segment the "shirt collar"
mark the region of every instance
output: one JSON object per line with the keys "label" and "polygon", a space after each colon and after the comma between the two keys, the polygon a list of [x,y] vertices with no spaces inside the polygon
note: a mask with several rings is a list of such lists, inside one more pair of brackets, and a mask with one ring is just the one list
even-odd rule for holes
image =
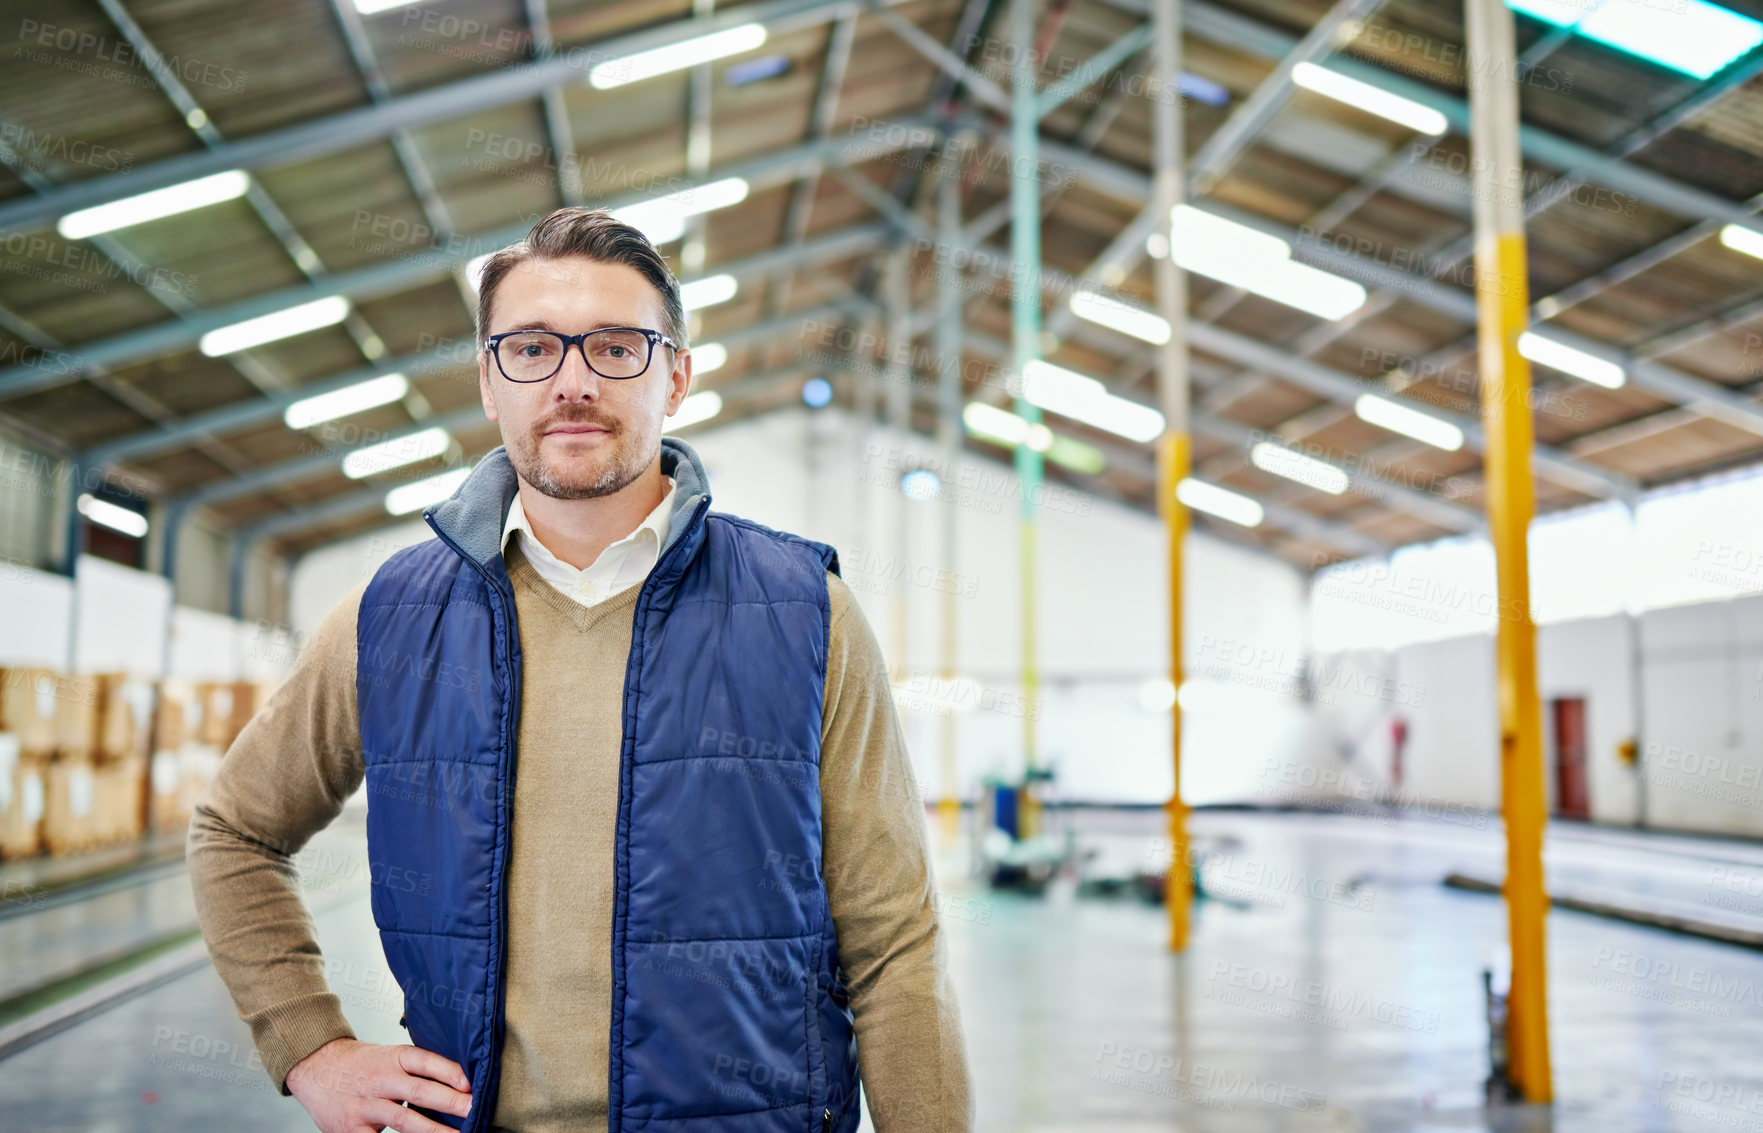
{"label": "shirt collar", "polygon": [[[649,545],[657,550],[665,543],[671,522],[672,507],[677,487],[674,477],[666,475],[667,490],[660,502],[631,533],[609,545],[608,550],[635,540],[653,541]],[[523,544],[523,549],[537,548],[549,552],[538,539],[531,527],[518,490],[512,498],[502,532],[501,546],[505,553],[509,541],[517,531],[531,542]]]}

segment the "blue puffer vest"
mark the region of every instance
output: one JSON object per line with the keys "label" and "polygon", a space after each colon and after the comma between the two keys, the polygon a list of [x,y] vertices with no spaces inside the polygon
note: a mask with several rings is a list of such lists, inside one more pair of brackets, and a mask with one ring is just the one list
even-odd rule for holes
{"label": "blue puffer vest", "polygon": [[[703,467],[687,444],[667,436],[659,459],[676,481],[675,508],[659,560],[638,593],[625,683],[615,868],[609,1080],[609,1130],[693,1133],[853,1133],[860,1117],[854,1033],[822,876],[818,767],[830,610],[824,571],[839,569],[833,548],[710,511]],[[514,597],[500,548],[503,524],[517,481],[503,449],[484,457],[455,495],[424,515],[439,537],[391,556],[367,587],[359,612],[357,687],[366,778],[372,907],[390,968],[401,986],[412,1041],[460,1063],[477,1101],[468,1119],[429,1114],[452,1127],[485,1132],[494,1114],[502,1042],[509,858],[522,668]]]}

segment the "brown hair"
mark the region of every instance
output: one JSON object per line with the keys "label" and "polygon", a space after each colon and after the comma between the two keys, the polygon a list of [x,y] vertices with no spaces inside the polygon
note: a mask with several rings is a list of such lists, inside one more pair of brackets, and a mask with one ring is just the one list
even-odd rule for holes
{"label": "brown hair", "polygon": [[625,264],[641,272],[658,291],[662,300],[662,331],[683,351],[689,344],[680,287],[660,253],[640,230],[615,218],[607,210],[567,207],[555,210],[534,225],[526,239],[493,253],[484,264],[479,281],[475,331],[480,349],[485,346],[494,295],[501,281],[512,268],[529,260],[581,256],[597,262]]}

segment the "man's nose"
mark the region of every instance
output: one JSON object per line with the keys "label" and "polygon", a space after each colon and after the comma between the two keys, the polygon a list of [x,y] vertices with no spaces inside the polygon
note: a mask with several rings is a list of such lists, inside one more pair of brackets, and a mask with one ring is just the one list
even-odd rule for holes
{"label": "man's nose", "polygon": [[552,380],[552,396],[558,400],[596,400],[599,395],[599,384],[602,379],[587,366],[585,354],[585,343],[577,343],[565,350],[561,368]]}

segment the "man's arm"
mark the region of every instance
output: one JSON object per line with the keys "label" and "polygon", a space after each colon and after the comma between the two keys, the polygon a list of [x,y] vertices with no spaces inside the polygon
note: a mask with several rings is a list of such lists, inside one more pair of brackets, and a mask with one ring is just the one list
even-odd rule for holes
{"label": "man's arm", "polygon": [[286,1074],[297,1062],[332,1040],[355,1036],[324,976],[322,959],[292,856],[334,819],[363,778],[355,687],[356,619],[363,588],[359,587],[328,615],[300,655],[290,676],[235,740],[194,811],[187,840],[187,860],[201,926],[218,972],[251,1030],[262,1062],[277,1088],[287,1095]]}
{"label": "man's arm", "polygon": [[910,764],[879,645],[844,581],[828,574],[832,614],[820,773],[823,808],[823,871],[856,1026],[861,1079],[878,1132],[927,1130],[965,1133],[973,1127],[974,1107],[962,1028],[937,915],[923,802]]}

